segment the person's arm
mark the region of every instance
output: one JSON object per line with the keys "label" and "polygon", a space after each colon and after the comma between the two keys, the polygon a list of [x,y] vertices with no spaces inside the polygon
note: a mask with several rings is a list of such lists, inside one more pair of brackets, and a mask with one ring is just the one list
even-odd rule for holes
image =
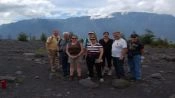
{"label": "person's arm", "polygon": [[76,56],[81,56],[84,52],[83,44],[81,42],[80,45],[81,50],[79,54]]}
{"label": "person's arm", "polygon": [[123,50],[122,48],[120,59],[122,60],[125,56],[127,52],[127,44],[125,40],[123,42],[123,48],[122,46]]}
{"label": "person's arm", "polygon": [[102,60],[103,53],[104,51],[102,46],[100,49],[100,54],[98,59],[101,60]]}
{"label": "person's arm", "polygon": [[45,44],[46,49],[48,50],[49,47],[47,46],[51,43],[51,39],[53,38],[49,37],[48,37]]}
{"label": "person's arm", "polygon": [[66,48],[66,53],[70,58],[71,56],[68,50],[69,46],[67,43]]}

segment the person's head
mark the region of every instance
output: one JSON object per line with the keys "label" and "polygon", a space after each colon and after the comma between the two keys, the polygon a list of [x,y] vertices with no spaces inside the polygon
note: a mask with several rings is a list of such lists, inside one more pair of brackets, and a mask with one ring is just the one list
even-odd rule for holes
{"label": "person's head", "polygon": [[88,32],[88,34],[89,38],[95,34],[95,32]]}
{"label": "person's head", "polygon": [[131,36],[131,39],[132,42],[137,42],[138,40],[138,35],[136,34],[131,34],[130,38]]}
{"label": "person's head", "polygon": [[74,35],[72,35],[71,38],[71,42],[74,43],[78,41],[78,36]]}
{"label": "person's head", "polygon": [[104,32],[103,35],[104,38],[109,38],[109,32]]}
{"label": "person's head", "polygon": [[96,33],[94,32],[89,32],[88,34],[89,40],[91,37],[95,37],[97,39]]}
{"label": "person's head", "polygon": [[57,30],[53,30],[53,35],[57,37],[59,35],[59,31]]}
{"label": "person's head", "polygon": [[95,36],[91,36],[90,38],[90,42],[94,44],[98,41],[97,40]]}
{"label": "person's head", "polygon": [[120,33],[122,32],[114,32],[113,35],[114,39],[116,40],[120,39],[122,34]]}
{"label": "person's head", "polygon": [[63,32],[63,36],[65,40],[68,40],[70,35],[70,33],[68,32]]}

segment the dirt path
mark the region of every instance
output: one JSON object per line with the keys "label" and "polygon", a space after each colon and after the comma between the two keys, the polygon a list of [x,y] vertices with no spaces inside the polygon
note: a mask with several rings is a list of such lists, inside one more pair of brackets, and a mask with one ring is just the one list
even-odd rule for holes
{"label": "dirt path", "polygon": [[[8,82],[8,88],[4,90],[0,89],[0,98],[60,98],[117,98],[170,98],[175,92],[175,62],[171,61],[164,60],[156,56],[165,55],[174,55],[175,49],[162,49],[150,48],[146,49],[145,61],[143,65],[143,76],[144,80],[141,82],[132,82],[130,87],[123,89],[119,89],[112,87],[111,83],[113,76],[109,77],[110,76],[105,76],[105,83],[99,83],[99,87],[93,89],[84,87],[79,84],[77,80],[71,81],[62,77],[61,72],[58,72],[56,76],[51,79],[49,73],[48,69],[47,56],[41,57],[40,58],[31,56],[25,56],[24,53],[33,53],[40,48],[44,48],[44,44],[41,42],[30,42],[8,41],[0,41],[0,76],[8,75],[18,77],[18,82],[11,82],[13,83]],[[150,76],[154,74],[158,74],[157,76],[153,77]],[[85,69],[85,65],[83,65]]]}

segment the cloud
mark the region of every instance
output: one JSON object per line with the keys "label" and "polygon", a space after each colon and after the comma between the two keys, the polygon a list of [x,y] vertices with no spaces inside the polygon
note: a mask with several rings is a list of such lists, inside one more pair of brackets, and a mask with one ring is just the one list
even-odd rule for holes
{"label": "cloud", "polygon": [[112,17],[112,13],[117,12],[138,12],[148,12],[162,14],[167,14],[174,15],[175,17],[175,10],[174,8],[175,4],[175,0],[0,0],[0,16],[1,16],[0,20],[0,24],[3,24],[17,21],[25,19],[38,18],[64,18],[80,16],[91,16],[92,19],[101,18]]}

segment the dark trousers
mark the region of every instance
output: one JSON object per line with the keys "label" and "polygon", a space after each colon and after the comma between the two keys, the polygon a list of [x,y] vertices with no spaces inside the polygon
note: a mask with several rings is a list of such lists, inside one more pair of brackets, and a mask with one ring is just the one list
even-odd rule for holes
{"label": "dark trousers", "polygon": [[[105,67],[106,61],[107,60],[108,68],[111,69],[112,64],[111,64],[111,60],[112,60],[111,54],[110,53],[105,53],[103,54],[103,63],[102,63],[102,68],[104,68]],[[107,59],[105,60],[105,59]]]}
{"label": "dark trousers", "polygon": [[124,59],[122,60],[119,59],[119,57],[113,57],[113,64],[115,68],[117,78],[123,78],[125,76],[124,67]]}
{"label": "dark trousers", "polygon": [[89,77],[93,77],[94,75],[94,69],[93,71],[94,66],[95,66],[97,74],[97,75],[99,79],[102,78],[102,71],[101,73],[102,64],[100,63],[95,63],[96,57],[91,56],[87,56],[86,59],[88,69],[89,73]]}
{"label": "dark trousers", "polygon": [[68,62],[68,55],[64,52],[59,52],[60,56],[60,59],[61,63],[64,76],[65,76],[69,75],[70,71],[70,64]]}

